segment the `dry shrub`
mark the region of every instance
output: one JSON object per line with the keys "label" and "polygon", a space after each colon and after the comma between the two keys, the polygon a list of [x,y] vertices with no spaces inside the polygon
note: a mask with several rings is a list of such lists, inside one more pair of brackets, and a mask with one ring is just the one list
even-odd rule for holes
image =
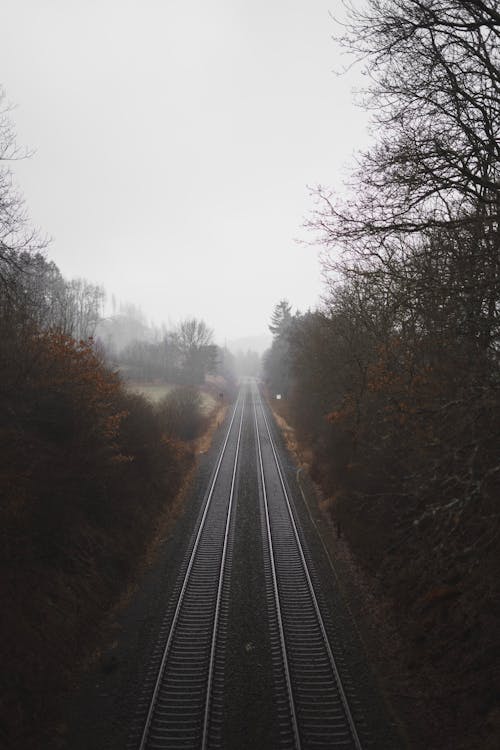
{"label": "dry shrub", "polygon": [[172,438],[187,441],[194,440],[202,434],[206,428],[208,421],[203,409],[203,397],[197,388],[189,386],[178,386],[169,392],[159,403],[157,408],[161,427],[165,434]]}
{"label": "dry shrub", "polygon": [[141,397],[125,393],[116,375],[108,370],[95,353],[91,342],[77,342],[66,336],[27,328],[22,339],[16,326],[4,328],[6,356],[0,361],[0,374],[6,387],[0,396],[0,452],[2,459],[0,470],[0,558],[2,570],[0,642],[2,651],[0,745],[28,748],[43,746],[43,728],[55,714],[57,697],[62,694],[72,672],[97,639],[106,612],[126,588],[149,544],[160,512],[172,501],[193,458],[192,452],[172,436],[166,437],[156,410]]}

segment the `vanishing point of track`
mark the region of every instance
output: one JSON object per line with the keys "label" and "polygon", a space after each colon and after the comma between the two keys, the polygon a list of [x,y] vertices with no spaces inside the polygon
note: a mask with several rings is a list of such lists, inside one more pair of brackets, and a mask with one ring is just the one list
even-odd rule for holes
{"label": "vanishing point of track", "polygon": [[313,578],[274,439],[269,415],[256,386],[251,385],[251,402],[247,398],[248,386],[244,386],[236,403],[204,501],[200,519],[188,552],[180,581],[169,605],[139,709],[141,728],[130,746],[139,750],[190,748],[204,750],[222,747],[225,618],[231,593],[230,581],[234,530],[234,510],[237,500],[241,438],[244,419],[253,418],[259,491],[254,501],[259,505],[267,605],[267,620],[271,643],[275,714],[279,749],[300,750],[338,748],[361,750],[360,738],[328,636],[328,632],[313,583]]}

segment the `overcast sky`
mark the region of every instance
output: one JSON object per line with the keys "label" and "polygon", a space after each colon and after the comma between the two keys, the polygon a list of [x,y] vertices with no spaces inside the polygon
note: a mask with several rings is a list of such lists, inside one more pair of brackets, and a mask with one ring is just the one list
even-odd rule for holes
{"label": "overcast sky", "polygon": [[154,322],[175,322],[190,315],[201,317],[215,330],[217,341],[265,333],[274,304],[284,296],[299,310],[314,307],[322,290],[317,252],[293,241],[304,234],[300,227],[311,205],[306,185],[339,185],[343,165],[350,163],[352,153],[366,142],[365,116],[352,102],[353,75],[340,77],[332,72],[346,62],[330,37],[337,31],[328,11],[338,12],[341,0],[76,0],[3,0],[1,9],[0,80],[11,103],[19,142],[35,150],[34,157],[14,167],[34,223],[54,239],[48,251],[66,277],[81,276],[104,285],[108,293],[139,305]]}

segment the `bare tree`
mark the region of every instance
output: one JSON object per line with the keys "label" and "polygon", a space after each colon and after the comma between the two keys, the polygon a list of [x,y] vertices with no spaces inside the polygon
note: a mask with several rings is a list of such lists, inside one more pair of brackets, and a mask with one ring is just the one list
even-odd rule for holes
{"label": "bare tree", "polygon": [[203,382],[207,373],[215,369],[217,356],[217,348],[213,343],[213,332],[203,321],[195,318],[190,318],[181,322],[172,336],[172,341],[177,351],[185,381],[191,384],[199,384]]}
{"label": "bare tree", "polygon": [[354,197],[344,203],[327,191],[317,189],[318,209],[310,225],[319,230],[322,242],[359,243],[364,243],[364,251],[378,252],[378,244],[435,226],[455,227],[469,221],[475,225],[479,214],[490,229],[497,226],[499,218],[500,160],[500,15],[496,2],[471,0],[370,0],[363,10],[351,10],[341,43],[363,62],[372,86],[365,92],[365,104],[373,110],[374,123],[379,135],[376,146],[362,155],[353,178]]}
{"label": "bare tree", "polygon": [[[439,316],[443,296],[457,326],[470,333],[469,339],[487,350],[498,346],[500,282],[500,16],[495,2],[446,0],[371,0],[359,11],[352,8],[341,43],[363,63],[371,84],[365,95],[365,104],[371,108],[378,137],[375,147],[362,154],[352,177],[351,197],[344,200],[321,188],[314,192],[318,203],[308,224],[326,250],[323,258],[327,278],[334,284],[335,274],[370,277],[373,292],[378,286],[396,308],[406,307],[406,325],[419,304],[421,324],[423,305],[417,301],[425,296],[428,325]],[[429,302],[434,299],[434,312],[430,313]]]}
{"label": "bare tree", "polygon": [[66,317],[64,323],[64,330],[77,340],[83,340],[93,336],[97,326],[102,316],[102,312],[105,299],[105,293],[103,287],[89,282],[84,279],[78,278],[66,283]]}
{"label": "bare tree", "polygon": [[17,144],[14,130],[10,115],[10,109],[6,104],[4,91],[0,86],[0,287],[2,294],[10,297],[15,296],[16,282],[24,264],[19,259],[19,253],[39,251],[47,244],[42,241],[34,230],[30,227],[23,199],[15,186],[12,172],[8,165],[13,161],[28,156],[28,152],[21,150]]}

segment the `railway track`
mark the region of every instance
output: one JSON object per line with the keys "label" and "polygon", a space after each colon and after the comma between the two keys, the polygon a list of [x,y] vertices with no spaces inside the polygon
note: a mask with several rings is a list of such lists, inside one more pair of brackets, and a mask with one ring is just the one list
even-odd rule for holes
{"label": "railway track", "polygon": [[216,711],[215,698],[215,675],[220,618],[226,571],[230,558],[230,533],[234,502],[245,398],[240,395],[235,406],[204,503],[201,517],[174,600],[175,604],[167,614],[143,693],[143,707],[147,700],[147,710],[139,742],[132,740],[131,745],[141,750],[189,748],[209,748],[210,732],[215,733],[214,723],[210,721]]}
{"label": "railway track", "polygon": [[361,743],[352,713],[331,646],[294,516],[289,494],[266,412],[259,393],[255,386],[253,407],[259,469],[266,573],[273,645],[273,665],[281,709],[279,719],[283,746],[306,750],[310,748],[345,748],[361,750]]}
{"label": "railway track", "polygon": [[140,750],[189,748],[205,750],[223,747],[224,661],[225,623],[231,591],[231,567],[243,425],[251,433],[255,451],[253,461],[258,484],[255,500],[259,507],[267,607],[266,613],[271,645],[271,663],[267,666],[273,673],[275,721],[279,746],[275,750],[300,750],[340,748],[361,750],[360,736],[330,643],[329,630],[316,593],[307,553],[297,523],[275,440],[270,416],[256,386],[243,386],[234,409],[204,501],[200,518],[175,591],[167,611],[138,710],[138,724],[129,744],[129,749]]}

